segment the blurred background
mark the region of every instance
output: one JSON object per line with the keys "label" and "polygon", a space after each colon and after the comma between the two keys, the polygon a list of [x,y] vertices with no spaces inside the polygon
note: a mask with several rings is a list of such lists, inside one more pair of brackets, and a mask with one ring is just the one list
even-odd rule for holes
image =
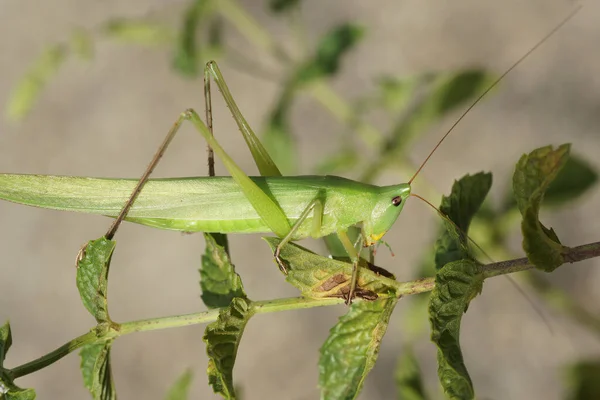
{"label": "blurred background", "polygon": [[[6,0],[0,1],[0,100],[6,110],[0,122],[0,172],[138,178],[179,113],[189,107],[203,110],[201,67],[209,58],[216,58],[245,117],[258,133],[265,134],[288,174],[328,172],[381,184],[405,182],[485,81],[500,74],[558,24],[573,9],[573,2],[554,0],[488,2],[415,0],[366,2],[353,0],[301,1],[294,9],[276,13],[268,1],[224,1],[209,13],[196,8],[202,2],[151,0],[56,0],[52,2]],[[440,148],[415,183],[414,190],[438,205],[441,193],[448,193],[454,180],[469,172],[491,171],[495,175],[488,210],[503,210],[514,165],[522,153],[550,144],[573,143],[573,152],[593,169],[600,169],[600,54],[598,50],[600,4],[588,1],[580,13],[513,72],[472,112]],[[574,378],[568,366],[600,357],[599,260],[564,266],[546,277],[552,290],[545,295],[516,277],[550,322],[552,332],[518,291],[503,277],[486,281],[482,295],[473,301],[463,321],[461,344],[479,399],[565,399]],[[82,306],[75,285],[75,256],[83,243],[104,233],[111,221],[101,217],[42,210],[0,202],[1,239],[0,321],[10,319],[14,342],[5,364],[12,367],[41,356],[91,328],[94,322]],[[110,316],[117,322],[203,311],[198,284],[202,237],[124,224],[116,237],[119,244],[112,261],[109,291]],[[318,351],[344,306],[255,316],[249,323],[238,354],[234,377],[245,399],[309,399],[318,397]],[[115,341],[112,357],[119,398],[160,399],[185,368],[194,369],[193,398],[217,398],[207,384],[203,326],[128,335]],[[437,387],[435,348],[429,341],[428,320],[423,301],[403,299],[396,308],[377,363],[366,382],[361,399],[395,399],[394,376],[397,360],[406,345],[413,347],[432,398],[442,398]],[[412,199],[386,239],[396,256],[382,249],[377,262],[405,281],[423,274],[424,255],[431,254],[440,219],[427,207]],[[260,236],[230,236],[233,260],[252,300],[297,296],[297,290],[284,281]],[[565,245],[579,245],[600,239],[600,191],[594,186],[579,197],[543,213],[543,221],[554,228]],[[34,387],[41,399],[79,399],[89,397],[80,376],[78,355],[72,354],[55,365],[16,381],[22,387]],[[206,174],[205,145],[192,128],[184,128],[156,171],[156,176],[190,176]],[[257,170],[220,96],[213,96],[215,132],[235,160],[252,175]],[[438,81],[464,78],[467,96],[440,114],[419,114],[419,102],[435,91]],[[346,25],[348,45],[336,68],[325,71],[308,68],[325,36]],[[502,227],[502,243],[481,239],[497,258],[522,256],[517,220],[499,211],[495,218]],[[16,87],[43,53],[47,62],[29,82],[36,89],[42,76],[47,84],[34,96],[10,103]],[[308,84],[293,86],[294,71],[305,71]],[[187,43],[181,32],[199,22]],[[484,232],[491,222],[485,220],[475,224]],[[324,253],[320,243],[301,243]]]}

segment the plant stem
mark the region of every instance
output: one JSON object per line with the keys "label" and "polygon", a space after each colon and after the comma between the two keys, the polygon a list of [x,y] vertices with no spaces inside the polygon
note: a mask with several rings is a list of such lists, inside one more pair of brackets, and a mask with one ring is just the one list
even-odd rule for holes
{"label": "plant stem", "polygon": [[[535,267],[526,258],[515,259],[488,264],[483,267],[485,278],[527,270]],[[563,254],[568,263],[572,263],[600,256],[600,242],[596,242],[588,244],[566,249]]]}
{"label": "plant stem", "polygon": [[240,6],[236,0],[219,0],[216,4],[220,14],[226,19],[230,21],[246,38],[246,39],[257,47],[283,61],[288,64],[291,60],[289,56],[279,44],[273,39],[271,34]]}
{"label": "plant stem", "polygon": [[328,111],[344,125],[350,125],[353,121],[355,124],[354,128],[365,144],[371,148],[376,149],[380,147],[383,140],[383,134],[374,127],[361,119],[354,118],[355,112],[352,106],[334,91],[331,86],[322,80],[319,80],[309,86],[307,92],[316,100],[320,103],[322,107]]}
{"label": "plant stem", "polygon": [[92,330],[70,341],[53,351],[39,358],[17,367],[13,368],[10,372],[10,376],[14,379],[35,372],[52,364],[72,352],[84,346],[84,345],[93,343],[98,339],[95,331],[93,328]]}
{"label": "plant stem", "polygon": [[[35,372],[59,360],[68,354],[86,345],[107,339],[107,336],[114,337],[131,333],[186,326],[212,322],[216,320],[223,308],[198,313],[148,319],[117,324],[113,324],[114,328],[101,334],[95,329],[70,341],[57,349],[35,360],[9,370],[10,376],[14,379]],[[342,304],[344,300],[340,298],[332,298],[314,299],[301,297],[279,299],[253,302],[252,305],[256,313],[267,313],[336,305]],[[482,268],[485,278],[527,270],[534,267],[526,257],[488,264]],[[412,281],[395,283],[396,293],[399,297],[431,291],[435,284],[435,278],[431,277]],[[567,249],[564,254],[568,262],[572,263],[600,256],[600,242],[596,242]]]}
{"label": "plant stem", "polygon": [[135,332],[141,332],[162,329],[173,328],[193,325],[212,322],[216,320],[219,314],[220,308],[198,313],[187,314],[172,316],[147,319],[128,322],[120,324],[119,335],[124,335]]}

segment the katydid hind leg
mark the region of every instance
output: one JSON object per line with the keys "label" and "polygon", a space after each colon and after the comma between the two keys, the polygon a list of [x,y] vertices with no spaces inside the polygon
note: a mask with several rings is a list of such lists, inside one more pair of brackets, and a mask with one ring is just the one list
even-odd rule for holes
{"label": "katydid hind leg", "polygon": [[204,78],[205,98],[207,106],[207,126],[212,133],[212,114],[209,118],[209,109],[212,110],[210,84],[211,78],[216,83],[239,129],[243,136],[259,170],[261,176],[283,176],[267,151],[254,132],[239,109],[234,99],[216,62],[210,61],[205,65]]}

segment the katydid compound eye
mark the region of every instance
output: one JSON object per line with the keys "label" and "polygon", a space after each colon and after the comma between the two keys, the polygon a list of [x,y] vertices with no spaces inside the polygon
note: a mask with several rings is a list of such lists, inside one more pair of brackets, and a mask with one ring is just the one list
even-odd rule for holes
{"label": "katydid compound eye", "polygon": [[398,206],[402,203],[402,198],[399,196],[397,196],[392,199],[392,204],[397,207]]}

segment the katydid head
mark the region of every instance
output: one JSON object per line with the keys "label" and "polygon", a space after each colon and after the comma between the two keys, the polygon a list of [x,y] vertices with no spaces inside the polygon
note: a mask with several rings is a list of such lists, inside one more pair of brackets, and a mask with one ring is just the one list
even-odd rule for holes
{"label": "katydid head", "polygon": [[371,218],[363,223],[364,241],[364,246],[367,247],[373,245],[379,241],[392,226],[394,224],[402,210],[405,202],[411,194],[411,186],[405,183],[401,184],[381,187],[378,195],[378,199],[372,209]]}

